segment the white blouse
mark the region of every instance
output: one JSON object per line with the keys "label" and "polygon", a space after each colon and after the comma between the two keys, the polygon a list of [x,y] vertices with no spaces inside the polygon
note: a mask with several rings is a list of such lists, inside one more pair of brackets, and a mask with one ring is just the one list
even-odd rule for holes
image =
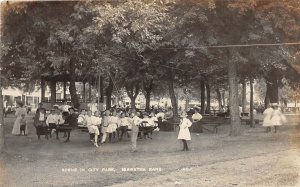
{"label": "white blouse", "polygon": [[114,116],[110,116],[108,120],[108,124],[115,124],[119,125],[120,123],[120,121],[118,117]]}

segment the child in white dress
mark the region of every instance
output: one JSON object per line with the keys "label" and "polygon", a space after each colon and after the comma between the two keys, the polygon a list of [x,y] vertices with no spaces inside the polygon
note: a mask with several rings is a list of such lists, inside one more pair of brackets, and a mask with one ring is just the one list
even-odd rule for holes
{"label": "child in white dress", "polygon": [[271,122],[274,127],[274,132],[276,133],[278,129],[278,126],[281,126],[287,122],[287,120],[283,113],[282,113],[280,108],[279,107],[277,103],[273,104],[273,106],[274,110],[272,115]]}
{"label": "child in white dress", "polygon": [[178,139],[181,140],[182,140],[183,144],[184,147],[182,151],[188,151],[189,149],[187,144],[188,143],[186,142],[191,140],[190,130],[189,132],[189,127],[191,127],[192,123],[187,117],[187,116],[186,112],[182,112],[184,113],[180,116],[182,117],[179,127],[180,126],[179,134],[178,135]]}
{"label": "child in white dress", "polygon": [[271,131],[272,122],[271,119],[274,111],[273,109],[269,104],[268,107],[263,113],[263,118],[264,116],[263,123],[263,127],[266,127],[266,131],[267,133]]}
{"label": "child in white dress", "polygon": [[92,111],[89,111],[87,112],[88,114],[86,118],[86,123],[88,130],[90,134],[94,134],[94,142],[93,142],[96,147],[98,147],[98,135],[100,134],[99,131],[98,126],[100,126],[101,122],[101,118],[97,119],[99,118],[95,116],[92,116]]}
{"label": "child in white dress", "polygon": [[112,136],[112,134],[114,139],[116,135],[116,131],[120,123],[119,117],[117,116],[117,112],[114,110],[112,114],[113,115],[108,118],[108,122],[107,133],[109,133],[109,140],[111,143]]}

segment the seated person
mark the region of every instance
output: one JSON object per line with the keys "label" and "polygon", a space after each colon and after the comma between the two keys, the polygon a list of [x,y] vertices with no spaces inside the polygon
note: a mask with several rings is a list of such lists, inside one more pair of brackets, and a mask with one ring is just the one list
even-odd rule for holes
{"label": "seated person", "polygon": [[154,128],[157,128],[157,119],[154,115],[154,113],[149,114],[151,115],[146,116],[146,117],[142,120],[147,122],[146,125],[146,135],[148,135],[148,138],[152,139],[152,135]]}
{"label": "seated person", "polygon": [[173,119],[173,112],[171,107],[168,107],[168,109],[164,116],[165,121],[166,120],[170,120]]}
{"label": "seated person", "polygon": [[78,127],[86,127],[86,119],[87,115],[86,114],[86,110],[84,109],[82,109],[81,112],[78,117],[78,122],[77,120]]}
{"label": "seated person", "polygon": [[127,130],[130,125],[131,125],[130,122],[130,121],[126,115],[126,113],[124,112],[122,112],[120,118],[120,126],[119,128],[121,132],[120,139],[121,141],[122,139],[124,134],[127,133]]}
{"label": "seated person", "polygon": [[92,141],[96,147],[100,147],[98,145],[98,137],[100,133],[99,131],[99,127],[101,123],[101,118],[99,117],[99,113],[97,111],[95,112],[97,116],[92,116],[92,111],[89,110],[87,113],[86,122],[86,124],[90,134],[94,134],[94,140],[92,140]]}
{"label": "seated person", "polygon": [[204,132],[203,131],[202,127],[199,123],[202,118],[202,116],[199,112],[199,108],[195,108],[194,110],[195,112],[192,116],[192,120],[193,124],[198,125],[199,125],[200,129],[200,133]]}
{"label": "seated person", "polygon": [[159,119],[159,117],[162,121],[164,119],[165,113],[161,110],[163,109],[159,109],[159,111],[156,115],[156,118]]}
{"label": "seated person", "polygon": [[57,138],[58,136],[58,131],[63,131],[65,133],[64,136],[64,138],[66,133],[67,135],[67,140],[66,138],[65,142],[69,142],[70,140],[70,133],[72,129],[73,128],[77,126],[77,116],[73,107],[70,107],[69,109],[69,113],[68,115],[64,115],[62,116],[64,121],[63,125],[59,126],[59,128],[57,128]]}
{"label": "seated person", "polygon": [[[48,127],[49,125],[50,134],[50,138],[52,137],[51,135],[53,131],[56,131],[57,126],[59,123],[60,116],[59,116],[54,108],[52,108],[49,115],[48,116],[46,120],[46,123]],[[57,137],[56,137],[57,139],[59,138]]]}
{"label": "seated person", "polygon": [[48,139],[49,129],[47,128],[49,128],[46,123],[46,109],[44,108],[39,108],[39,109],[36,113],[35,117],[34,118],[34,126],[36,127],[36,131],[38,136],[39,141],[40,139],[40,135],[45,135],[45,138]]}

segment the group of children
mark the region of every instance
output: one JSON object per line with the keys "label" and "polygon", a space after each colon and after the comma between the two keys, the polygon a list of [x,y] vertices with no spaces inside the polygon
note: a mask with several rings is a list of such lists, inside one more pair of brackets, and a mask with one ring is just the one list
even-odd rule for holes
{"label": "group of children", "polygon": [[[36,128],[38,137],[40,140],[40,135],[44,135],[48,140],[48,134],[51,138],[52,133],[56,132],[56,138],[59,139],[58,134],[58,128],[63,126],[72,128],[75,127],[87,128],[90,134],[91,141],[93,142],[94,146],[99,147],[98,142],[98,136],[102,134],[101,143],[105,143],[108,139],[110,143],[114,137],[121,141],[124,136],[130,137],[128,131],[131,131],[132,152],[136,152],[136,146],[138,135],[150,138],[152,139],[152,131],[159,131],[158,124],[158,118],[162,118],[162,120],[166,120],[165,113],[161,111],[156,115],[153,111],[149,114],[145,112],[144,113],[138,112],[133,109],[128,111],[115,109],[107,110],[102,113],[95,111],[93,114],[91,110],[82,109],[79,115],[73,107],[66,108],[63,104],[61,107],[55,106],[50,110],[50,114],[46,114],[46,110],[41,104],[37,110],[34,119],[34,125]],[[188,128],[192,126],[192,122],[187,118],[187,114],[184,112],[181,117],[180,128],[178,139],[182,140],[184,146],[184,150],[188,150],[187,141],[192,139]],[[26,114],[22,111],[20,106],[20,111],[16,113],[17,117],[15,124],[19,124],[13,128],[19,130],[15,134],[20,136],[22,132],[26,136],[28,132],[27,127]],[[203,117],[198,115],[192,118],[194,122],[198,121]],[[70,131],[69,131],[63,135],[67,138],[65,142],[68,142],[70,137]]]}
{"label": "group of children", "polygon": [[287,120],[284,114],[282,113],[280,108],[278,104],[276,103],[270,103],[267,108],[263,113],[264,118],[263,122],[263,126],[266,127],[266,133],[271,132],[271,127],[274,127],[274,130],[275,134],[278,130],[278,127],[283,125],[283,124],[287,123]]}
{"label": "group of children", "polygon": [[101,143],[105,143],[108,137],[110,143],[112,140],[112,138],[116,138],[121,141],[124,136],[129,136],[128,131],[132,131],[131,137],[135,136],[135,132],[137,129],[137,133],[142,129],[145,134],[142,134],[146,137],[151,138],[152,131],[157,128],[157,119],[152,111],[150,115],[147,113],[143,113],[137,112],[133,110],[127,112],[123,110],[118,110],[114,109],[105,111],[101,117],[100,113],[97,111],[95,111],[94,114],[89,110],[87,111],[83,109],[78,116],[78,127],[87,127],[89,132],[93,138],[92,141],[97,148],[98,146],[98,136],[102,133]]}

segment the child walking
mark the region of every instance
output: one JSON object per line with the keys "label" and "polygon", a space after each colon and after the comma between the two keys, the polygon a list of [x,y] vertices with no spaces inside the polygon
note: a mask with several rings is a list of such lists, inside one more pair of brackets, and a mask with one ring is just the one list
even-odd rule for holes
{"label": "child walking", "polygon": [[182,118],[180,124],[180,130],[178,135],[178,139],[181,140],[182,140],[183,144],[183,148],[184,147],[182,151],[189,151],[188,144],[187,146],[187,141],[190,141],[191,139],[190,130],[189,132],[189,127],[191,127],[192,123],[187,117],[187,116],[186,112],[183,112],[181,116]]}
{"label": "child walking", "polygon": [[23,131],[24,136],[27,136],[28,131],[27,128],[27,122],[25,118],[25,114],[23,114],[21,115],[20,124],[20,134],[21,136]]}

